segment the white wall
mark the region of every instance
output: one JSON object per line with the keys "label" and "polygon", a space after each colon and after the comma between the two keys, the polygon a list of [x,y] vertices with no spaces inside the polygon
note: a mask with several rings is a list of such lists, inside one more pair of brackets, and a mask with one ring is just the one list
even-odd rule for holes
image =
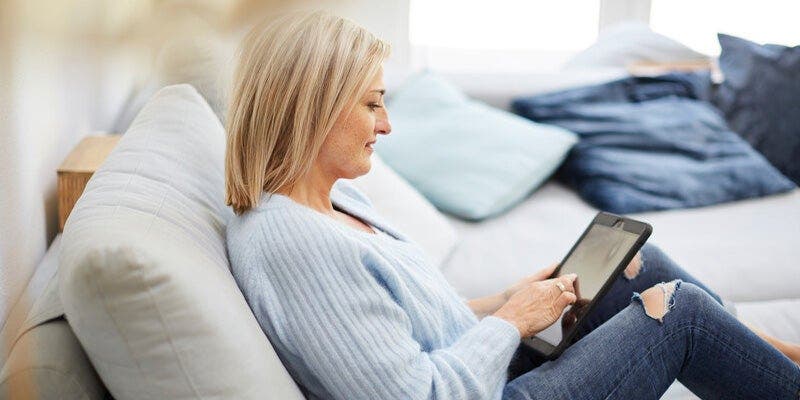
{"label": "white wall", "polygon": [[397,86],[409,73],[410,63],[409,18],[409,0],[385,0],[377,1],[355,0],[341,0],[334,3],[332,11],[338,14],[353,20],[392,45],[392,56],[384,63],[384,82],[390,89]]}
{"label": "white wall", "polygon": [[[45,0],[7,0],[0,3],[0,321],[5,325],[7,313],[19,296],[57,231],[56,169],[70,149],[85,135],[109,126],[119,105],[127,93],[130,64],[120,53],[121,49],[99,39],[107,13],[102,0],[68,0],[60,2],[49,2]],[[34,299],[22,299],[30,303]]]}
{"label": "white wall", "polygon": [[621,23],[632,22],[639,22],[645,24],[649,22],[651,10],[651,0],[601,0],[599,27],[601,31]]}

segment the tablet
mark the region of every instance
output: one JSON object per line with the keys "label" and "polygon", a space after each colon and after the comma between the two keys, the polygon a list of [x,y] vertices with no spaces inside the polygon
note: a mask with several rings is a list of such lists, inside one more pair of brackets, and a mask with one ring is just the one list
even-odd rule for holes
{"label": "tablet", "polygon": [[647,223],[604,212],[599,212],[554,272],[551,278],[572,273],[578,274],[574,285],[577,299],[573,305],[566,307],[559,320],[532,338],[528,338],[522,341],[545,358],[552,359],[556,358],[571,344],[585,316],[589,314],[646,241],[652,231],[652,227]]}

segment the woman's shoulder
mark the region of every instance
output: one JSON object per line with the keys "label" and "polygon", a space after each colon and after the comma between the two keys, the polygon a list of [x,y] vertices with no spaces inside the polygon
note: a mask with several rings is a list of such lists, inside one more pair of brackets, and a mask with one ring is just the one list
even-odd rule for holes
{"label": "woman's shoulder", "polygon": [[259,206],[232,218],[229,222],[226,229],[227,235],[226,239],[229,244],[258,241],[264,243],[277,244],[277,242],[300,238],[309,239],[330,230],[323,221],[319,221],[313,213],[305,210],[281,197],[274,195],[262,200]]}
{"label": "woman's shoulder", "polygon": [[248,211],[232,220],[228,226],[226,238],[231,271],[243,291],[250,293],[262,290],[267,281],[277,282],[286,281],[311,283],[304,280],[322,276],[361,276],[369,272],[362,266],[370,259],[364,257],[364,248],[357,241],[343,233],[328,221],[303,210],[292,207],[282,207]]}
{"label": "woman's shoulder", "polygon": [[[243,248],[251,248],[255,246],[269,246],[277,248],[292,247],[310,248],[318,244],[329,246],[331,242],[341,246],[349,245],[356,246],[355,242],[345,237],[347,230],[340,229],[333,220],[295,202],[286,196],[265,193],[256,207],[230,219],[226,228],[226,240],[230,251],[235,252]],[[331,189],[331,198],[352,208],[356,208],[374,217],[374,210],[368,197],[349,181],[340,179]]]}
{"label": "woman's shoulder", "polygon": [[262,200],[258,207],[247,211],[240,215],[232,217],[226,228],[226,242],[232,261],[239,256],[250,257],[268,250],[273,256],[282,255],[291,256],[296,253],[308,254],[312,252],[318,254],[322,251],[340,250],[344,247],[355,245],[344,237],[341,230],[336,228],[332,223],[309,209],[305,209],[284,196],[273,196]]}

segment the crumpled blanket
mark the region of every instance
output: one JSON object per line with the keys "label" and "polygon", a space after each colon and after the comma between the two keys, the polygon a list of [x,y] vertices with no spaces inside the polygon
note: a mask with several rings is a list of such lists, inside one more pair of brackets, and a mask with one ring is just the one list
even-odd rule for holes
{"label": "crumpled blanket", "polygon": [[511,107],[515,113],[535,121],[560,126],[578,134],[580,138],[557,173],[557,177],[573,187],[583,199],[602,210],[621,214],[657,210],[697,207],[789,191],[797,186],[780,173],[745,141],[729,129],[721,113],[709,102],[711,88],[708,73],[673,73],[656,77],[630,77],[606,83],[535,96],[515,99]]}

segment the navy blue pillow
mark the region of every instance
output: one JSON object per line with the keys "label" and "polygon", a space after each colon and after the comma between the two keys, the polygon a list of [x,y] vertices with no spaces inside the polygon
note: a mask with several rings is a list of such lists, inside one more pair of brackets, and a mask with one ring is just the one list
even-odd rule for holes
{"label": "navy blue pillow", "polygon": [[618,213],[627,213],[703,206],[791,190],[796,186],[772,166],[745,141],[729,129],[722,115],[705,98],[709,77],[707,73],[669,74],[661,77],[634,77],[553,93],[517,99],[511,105],[515,112],[534,121],[560,126],[579,135],[580,141],[572,149],[557,176],[574,187],[582,198],[602,210]]}
{"label": "navy blue pillow", "polygon": [[718,38],[722,50],[719,60],[720,67],[725,77],[716,94],[714,101],[717,106],[725,115],[730,127],[760,152],[777,168],[796,183],[800,185],[800,46],[790,47],[775,45],[762,45],[729,35],[719,34]]}

